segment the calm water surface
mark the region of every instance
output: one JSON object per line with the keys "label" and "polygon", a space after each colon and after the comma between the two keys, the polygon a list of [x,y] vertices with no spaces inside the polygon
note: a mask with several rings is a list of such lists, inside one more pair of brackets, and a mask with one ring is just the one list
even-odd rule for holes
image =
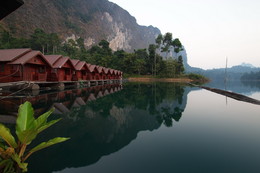
{"label": "calm water surface", "polygon": [[[260,105],[256,105],[239,101],[216,94],[209,91],[173,83],[160,83],[150,84],[128,83],[121,86],[100,87],[93,89],[85,89],[66,91],[45,96],[38,96],[34,103],[38,113],[43,112],[52,106],[56,106],[55,118],[62,116],[63,120],[43,133],[35,142],[40,142],[56,136],[72,137],[69,141],[38,152],[30,158],[29,172],[46,173],[102,173],[165,172],[191,173],[226,172],[256,173],[260,171]],[[225,88],[260,100],[260,84],[231,83]],[[224,86],[212,83],[207,85],[221,88]]]}

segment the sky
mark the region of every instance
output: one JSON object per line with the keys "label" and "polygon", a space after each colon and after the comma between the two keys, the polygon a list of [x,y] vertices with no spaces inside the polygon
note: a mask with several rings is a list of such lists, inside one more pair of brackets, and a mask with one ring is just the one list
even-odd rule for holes
{"label": "sky", "polygon": [[174,38],[179,38],[182,43],[185,47],[188,57],[188,62],[191,66],[205,69],[220,68],[224,68],[226,65],[226,59],[228,59],[228,67],[241,64],[242,62],[249,63],[257,67],[260,67],[260,0],[159,0],[108,0],[117,4],[129,12],[133,16],[136,18],[138,24],[147,26],[151,25],[160,29],[162,33],[171,32]]}

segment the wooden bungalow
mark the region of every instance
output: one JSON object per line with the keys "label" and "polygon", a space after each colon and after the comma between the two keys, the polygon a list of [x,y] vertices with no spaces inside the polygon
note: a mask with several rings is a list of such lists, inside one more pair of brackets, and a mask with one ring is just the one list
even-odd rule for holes
{"label": "wooden bungalow", "polygon": [[30,49],[2,49],[4,50],[0,50],[0,82],[7,82],[28,81],[46,81],[47,77],[47,72],[51,67],[51,65],[47,60],[42,54],[40,51],[33,51]]}
{"label": "wooden bungalow", "polygon": [[116,70],[114,70],[114,79],[117,79],[118,75],[118,71]]}
{"label": "wooden bungalow", "polygon": [[97,80],[101,80],[103,75],[103,67],[100,66],[96,66],[97,68],[98,73],[95,75],[95,79]]}
{"label": "wooden bungalow", "polygon": [[114,74],[115,76],[114,70],[115,69],[109,69],[110,79],[114,79]]}
{"label": "wooden bungalow", "polygon": [[96,65],[94,65],[88,64],[88,65],[90,72],[89,80],[99,80],[99,73]]}
{"label": "wooden bungalow", "polygon": [[69,58],[70,57],[64,57],[60,55],[47,55],[45,56],[48,62],[52,65],[52,69],[49,71],[48,72],[48,76],[47,80],[50,81],[60,81],[58,82],[65,81],[72,81],[72,75],[76,73],[75,68],[72,62]]}
{"label": "wooden bungalow", "polygon": [[107,72],[106,76],[108,77],[106,78],[110,80],[112,75],[111,69],[110,68],[106,68]]}
{"label": "wooden bungalow", "polygon": [[104,73],[103,79],[106,80],[106,79],[110,79],[109,76],[109,69],[104,67],[103,69]]}
{"label": "wooden bungalow", "polygon": [[88,74],[90,74],[90,72],[89,67],[88,67],[86,62],[77,60],[72,59],[74,60],[71,60],[75,68],[76,72],[76,74],[72,77],[77,79],[73,79],[76,80],[87,80]]}
{"label": "wooden bungalow", "polygon": [[118,73],[118,71],[117,70],[113,70],[113,79],[117,79]]}
{"label": "wooden bungalow", "polygon": [[121,71],[119,71],[119,79],[122,80],[123,78],[123,72]]}
{"label": "wooden bungalow", "polygon": [[106,75],[104,69],[105,68],[101,66],[97,66],[98,73],[99,74],[95,76],[97,76],[96,79],[99,80],[106,79]]}
{"label": "wooden bungalow", "polygon": [[116,79],[120,79],[121,73],[119,70],[116,70]]}

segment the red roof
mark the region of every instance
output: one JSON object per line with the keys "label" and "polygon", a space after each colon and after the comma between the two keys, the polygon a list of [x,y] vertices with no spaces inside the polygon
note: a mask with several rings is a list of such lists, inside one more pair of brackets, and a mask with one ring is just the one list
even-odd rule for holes
{"label": "red roof", "polygon": [[63,56],[61,55],[45,55],[46,60],[53,66],[53,65],[57,60],[58,62],[58,58],[59,59]]}
{"label": "red roof", "polygon": [[80,70],[86,65],[87,67],[88,69],[88,66],[85,64],[87,63],[83,61],[79,61],[77,65],[76,66],[76,70]]}
{"label": "red roof", "polygon": [[110,69],[110,73],[113,74],[115,74],[115,70],[114,69]]}
{"label": "red roof", "polygon": [[89,68],[91,65],[92,64],[86,63],[87,67]]}
{"label": "red roof", "polygon": [[12,62],[8,63],[11,64],[24,64],[26,63],[33,58],[37,56],[38,56],[42,57],[49,66],[51,66],[51,65],[40,51],[31,51],[25,54],[26,55],[21,56],[17,59]]}
{"label": "red roof", "polygon": [[93,65],[89,64],[89,68],[90,72],[93,72],[95,70],[96,66],[97,65]]}
{"label": "red roof", "polygon": [[72,59],[71,61],[73,64],[76,70],[82,70],[82,68],[86,65],[89,70],[89,67],[86,62],[78,60]]}
{"label": "red roof", "polygon": [[104,67],[103,69],[105,74],[108,74],[109,70],[109,69]]}
{"label": "red roof", "polygon": [[72,65],[74,69],[74,67],[73,64],[69,58],[70,57],[63,57],[59,58],[53,65],[53,68],[62,68],[65,64],[66,63],[69,61]]}
{"label": "red roof", "polygon": [[31,51],[31,49],[27,48],[25,49],[1,49],[0,52],[0,61],[11,61],[15,60],[21,56]]}
{"label": "red roof", "polygon": [[69,57],[64,57],[61,55],[47,55],[45,56],[47,60],[52,66],[52,68],[62,68],[66,62],[67,63],[69,61],[73,67],[74,70],[75,68],[72,62]]}
{"label": "red roof", "polygon": [[76,68],[77,63],[79,63],[79,60],[73,59],[71,59],[71,61]]}
{"label": "red roof", "polygon": [[104,67],[100,66],[97,66],[97,69],[99,73],[102,73],[102,71]]}

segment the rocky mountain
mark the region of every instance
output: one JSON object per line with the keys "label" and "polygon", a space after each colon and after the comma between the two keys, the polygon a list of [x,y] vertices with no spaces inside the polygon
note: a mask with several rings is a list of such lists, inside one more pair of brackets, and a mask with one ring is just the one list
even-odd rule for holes
{"label": "rocky mountain", "polygon": [[142,26],[138,25],[135,18],[128,13],[128,12],[117,5],[107,0],[24,0],[24,5],[11,14],[9,15],[0,22],[0,28],[10,31],[14,36],[21,37],[27,37],[31,35],[36,28],[41,28],[47,33],[58,33],[63,40],[71,39],[84,38],[85,42],[84,43],[87,48],[97,43],[101,40],[104,39],[110,42],[110,47],[114,50],[123,49],[127,51],[133,51],[134,49],[147,48],[149,44],[153,43],[158,34],[160,34],[160,30],[152,26]]}

